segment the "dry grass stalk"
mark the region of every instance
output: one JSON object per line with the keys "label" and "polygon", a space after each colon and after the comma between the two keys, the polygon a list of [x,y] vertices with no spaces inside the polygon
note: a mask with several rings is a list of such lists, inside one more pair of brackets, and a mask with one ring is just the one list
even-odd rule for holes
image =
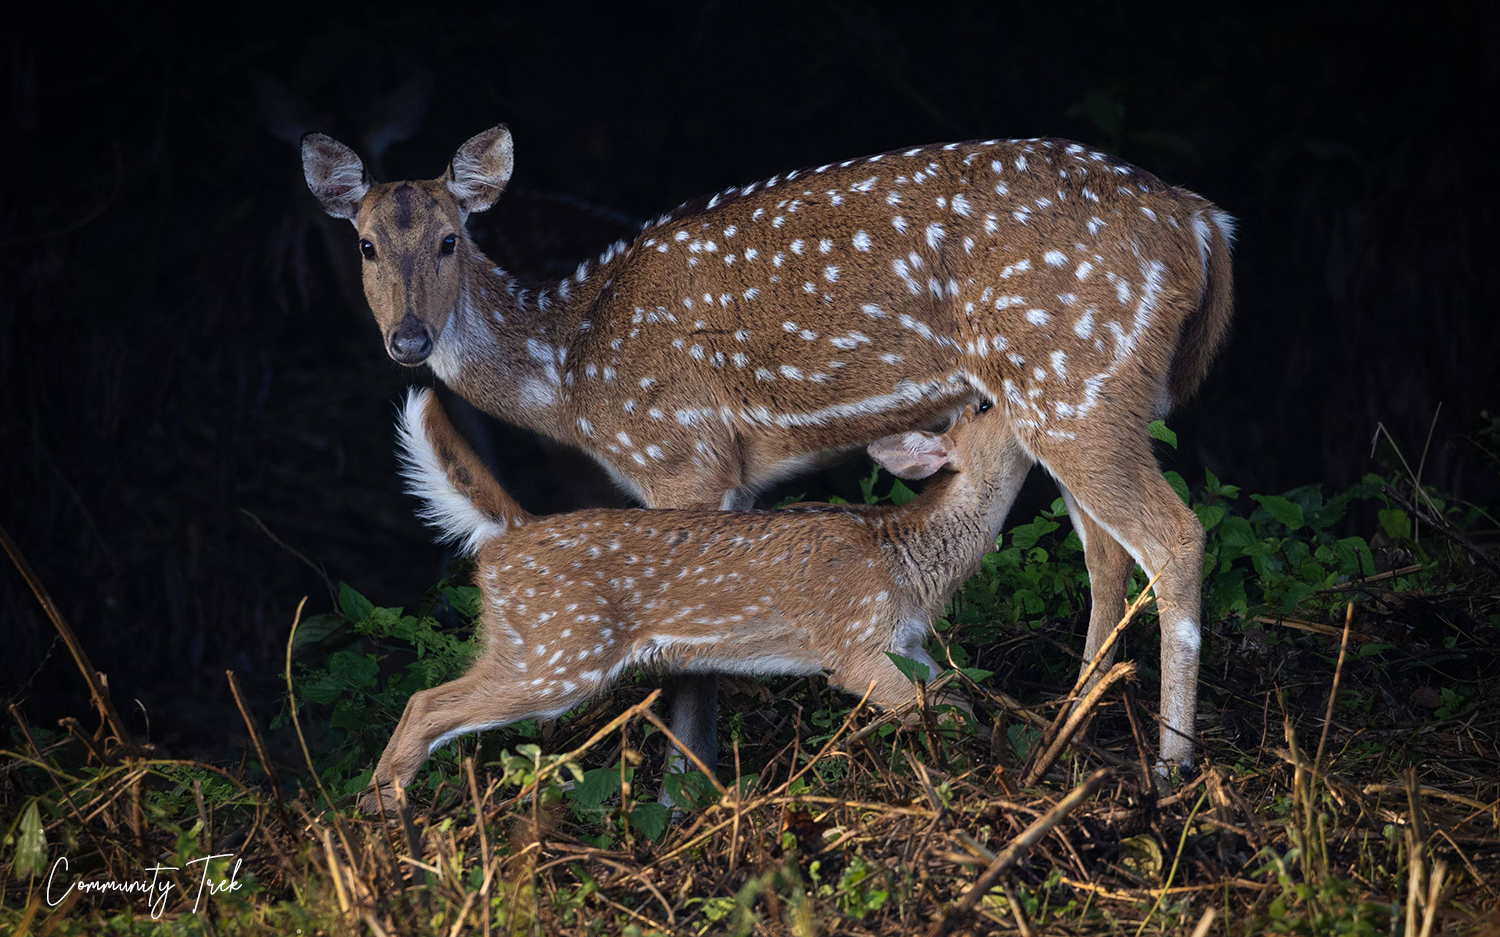
{"label": "dry grass stalk", "polygon": [[930,932],[927,937],[945,937],[953,931],[1009,869],[1024,858],[1037,843],[1047,835],[1069,814],[1092,796],[1112,774],[1107,770],[1096,772],[1062,799],[1048,814],[1032,823],[1001,852],[967,892],[957,906],[948,912]]}
{"label": "dry grass stalk", "polygon": [[1313,763],[1314,771],[1321,770],[1326,745],[1336,703],[1338,690],[1346,654],[1353,615],[1354,602],[1347,603],[1345,621],[1340,646],[1320,739]]}
{"label": "dry grass stalk", "polygon": [[1067,710],[1067,719],[1045,750],[1038,754],[1021,779],[1022,788],[1033,786],[1051,768],[1073,737],[1092,714],[1094,709],[1107,692],[1122,680],[1132,679],[1138,670],[1133,662],[1122,662],[1114,664],[1108,673],[1092,688],[1079,705]]}
{"label": "dry grass stalk", "polygon": [[4,526],[0,524],[0,543],[33,593],[66,645],[88,687],[92,701],[113,734],[121,754],[136,751],[137,746],[116,709],[102,676],[94,667],[82,645],[54,602],[50,594]]}

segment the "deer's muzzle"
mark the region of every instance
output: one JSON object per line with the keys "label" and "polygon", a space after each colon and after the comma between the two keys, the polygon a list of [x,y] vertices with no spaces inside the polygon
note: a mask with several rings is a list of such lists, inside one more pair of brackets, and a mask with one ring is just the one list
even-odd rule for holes
{"label": "deer's muzzle", "polygon": [[422,364],[431,354],[433,347],[432,339],[424,323],[413,314],[407,313],[392,332],[388,344],[388,351],[393,360],[405,366],[414,367]]}

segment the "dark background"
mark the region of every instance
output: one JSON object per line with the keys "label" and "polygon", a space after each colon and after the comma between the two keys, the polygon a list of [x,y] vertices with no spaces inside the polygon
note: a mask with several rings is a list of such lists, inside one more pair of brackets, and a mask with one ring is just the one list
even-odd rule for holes
{"label": "dark background", "polygon": [[[522,276],[560,275],[646,219],[689,197],[796,168],[913,144],[986,137],[1065,136],[1108,150],[1212,199],[1238,217],[1237,318],[1231,342],[1198,398],[1171,419],[1183,443],[1174,465],[1196,482],[1205,466],[1249,491],[1273,492],[1313,481],[1338,488],[1394,459],[1370,450],[1381,422],[1414,465],[1427,447],[1422,479],[1481,505],[1496,499],[1495,475],[1468,439],[1497,400],[1496,148],[1497,16],[1493,5],[1455,3],[1337,13],[1311,3],[1292,10],[1188,8],[1168,16],[1134,4],[1086,0],[1050,17],[1051,5],[903,4],[514,6],[470,13],[453,6],[391,15],[348,3],[330,14],[203,8],[226,24],[196,32],[165,11],[101,21],[70,7],[8,23],[0,82],[0,518],[57,598],[135,729],[176,754],[222,757],[241,733],[222,671],[237,668],[265,717],[276,707],[283,645],[297,601],[330,608],[323,571],[386,604],[413,605],[442,564],[394,476],[392,406],[407,383],[432,379],[389,362],[360,294],[353,229],[320,216],[301,179],[296,136],[320,128],[356,147],[383,178],[436,176],[466,137],[504,120],[517,139],[513,189],[472,227],[492,257]],[[0,567],[0,694],[40,722],[86,711],[87,698],[70,660],[17,573]],[[510,483],[539,505],[567,500],[541,483],[569,478],[531,444],[509,437]]]}

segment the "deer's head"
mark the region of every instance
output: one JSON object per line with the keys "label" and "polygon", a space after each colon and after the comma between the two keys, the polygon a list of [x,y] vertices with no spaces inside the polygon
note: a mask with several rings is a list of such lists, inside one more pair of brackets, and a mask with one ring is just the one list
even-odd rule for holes
{"label": "deer's head", "polygon": [[415,367],[425,362],[439,339],[459,297],[462,260],[475,252],[463,226],[469,214],[494,206],[507,184],[513,169],[512,137],[502,124],[472,138],[458,150],[442,177],[432,180],[374,184],[359,157],[352,149],[325,135],[311,132],[302,139],[303,167],[308,186],[329,216],[350,219],[357,232],[357,246],[362,259],[365,296],[381,329],[388,353],[398,364]]}

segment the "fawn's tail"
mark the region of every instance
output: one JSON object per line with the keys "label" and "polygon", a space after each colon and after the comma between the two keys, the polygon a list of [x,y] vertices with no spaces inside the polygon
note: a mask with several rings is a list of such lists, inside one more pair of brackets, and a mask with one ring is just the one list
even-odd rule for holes
{"label": "fawn's tail", "polygon": [[418,516],[439,531],[439,540],[453,542],[464,554],[474,554],[485,541],[504,534],[510,526],[524,524],[533,518],[501,486],[450,421],[431,389],[411,389],[398,417],[398,453],[408,490],[424,502]]}
{"label": "fawn's tail", "polygon": [[1207,374],[1228,333],[1233,310],[1231,245],[1234,233],[1234,219],[1226,212],[1210,206],[1195,217],[1194,225],[1197,230],[1205,268],[1205,280],[1199,307],[1186,322],[1179,340],[1171,367],[1170,384],[1171,403],[1175,406],[1190,398]]}

